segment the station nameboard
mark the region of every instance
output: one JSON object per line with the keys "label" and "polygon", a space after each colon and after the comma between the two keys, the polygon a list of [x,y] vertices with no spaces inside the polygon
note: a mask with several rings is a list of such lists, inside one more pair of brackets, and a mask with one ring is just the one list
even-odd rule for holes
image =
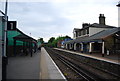
{"label": "station nameboard", "polygon": [[8,21],[7,26],[7,30],[16,30],[16,28],[17,22],[15,21]]}

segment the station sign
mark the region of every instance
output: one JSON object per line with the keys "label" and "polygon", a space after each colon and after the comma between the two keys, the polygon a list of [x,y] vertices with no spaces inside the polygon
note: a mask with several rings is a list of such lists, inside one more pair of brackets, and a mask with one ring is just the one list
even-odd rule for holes
{"label": "station sign", "polygon": [[16,30],[16,28],[17,22],[15,21],[8,21],[7,24],[7,30]]}

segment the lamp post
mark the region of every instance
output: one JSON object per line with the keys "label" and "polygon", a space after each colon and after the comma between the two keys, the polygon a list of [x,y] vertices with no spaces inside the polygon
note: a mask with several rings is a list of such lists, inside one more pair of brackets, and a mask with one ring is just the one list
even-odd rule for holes
{"label": "lamp post", "polygon": [[6,0],[5,4],[5,8],[4,21],[5,19],[4,24],[4,40],[3,45],[4,45],[2,59],[2,80],[4,81],[5,80],[6,81],[6,73],[7,69],[6,71],[7,67],[7,62],[8,62],[6,54],[6,44],[7,30],[7,19],[8,21],[7,14],[7,10],[8,0]]}
{"label": "lamp post", "polygon": [[4,55],[2,56],[6,57],[6,43],[7,31],[7,19],[8,21],[7,16],[7,12],[8,0],[6,0],[5,7],[5,15],[4,16],[5,20],[4,33]]}

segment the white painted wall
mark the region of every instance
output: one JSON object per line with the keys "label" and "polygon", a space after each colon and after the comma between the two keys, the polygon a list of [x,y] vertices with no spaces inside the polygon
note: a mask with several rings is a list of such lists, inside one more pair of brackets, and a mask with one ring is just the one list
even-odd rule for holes
{"label": "white painted wall", "polygon": [[93,27],[89,27],[89,36],[93,35],[101,31],[110,29],[112,28],[99,28],[95,27],[97,28]]}
{"label": "white painted wall", "polygon": [[69,49],[67,47],[67,44],[65,44],[65,49]]}
{"label": "white painted wall", "polygon": [[0,15],[0,81],[2,80],[2,17]]}
{"label": "white painted wall", "polygon": [[74,50],[76,50],[76,42],[74,45]]}

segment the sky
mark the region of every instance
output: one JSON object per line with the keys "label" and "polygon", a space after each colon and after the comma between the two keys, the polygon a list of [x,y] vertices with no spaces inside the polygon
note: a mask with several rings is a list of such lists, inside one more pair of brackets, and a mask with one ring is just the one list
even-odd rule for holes
{"label": "sky", "polygon": [[[119,0],[7,0],[9,1],[8,6],[8,12],[9,20],[13,21],[17,21],[17,28],[18,28],[26,34],[30,36],[30,32],[33,38],[38,39],[39,37],[45,39],[43,40],[47,42],[51,37],[65,36],[68,35],[68,36],[73,37],[73,29],[76,28],[82,28],[82,23],[90,23],[90,24],[94,23],[98,23],[99,21],[98,16],[99,18],[99,14],[104,14],[106,18],[106,24],[109,25],[118,27],[118,9],[116,6]],[[0,0],[0,9],[4,11],[4,2],[1,1],[3,0]]]}

